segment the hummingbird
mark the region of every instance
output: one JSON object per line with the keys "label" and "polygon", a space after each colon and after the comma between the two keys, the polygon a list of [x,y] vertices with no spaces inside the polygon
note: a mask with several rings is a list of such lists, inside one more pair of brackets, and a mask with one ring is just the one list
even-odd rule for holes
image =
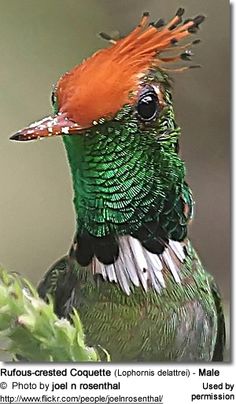
{"label": "hummingbird", "polygon": [[179,141],[181,130],[176,121],[173,106],[171,72],[179,72],[197,67],[188,63],[193,55],[191,50],[200,40],[181,41],[197,33],[204,18],[203,14],[183,21],[184,9],[180,7],[174,16],[167,23],[162,19],[150,23],[148,12],[143,13],[140,23],[127,35],[116,40],[106,33],[99,34],[110,43],[63,75],[56,84],[52,93],[53,114],[15,133],[10,139],[17,141],[27,141],[49,137],[62,136],[72,176],[76,222],[76,232],[69,252],[51,267],[38,286],[39,295],[46,301],[50,295],[53,300],[55,313],[60,317],[69,318],[74,309],[78,309],[83,325],[88,345],[105,348],[109,353],[113,361],[179,362],[208,361],[222,361],[225,342],[225,327],[221,296],[214,279],[204,268],[188,236],[188,228],[193,216],[193,196],[186,179],[186,166],[179,154]]}

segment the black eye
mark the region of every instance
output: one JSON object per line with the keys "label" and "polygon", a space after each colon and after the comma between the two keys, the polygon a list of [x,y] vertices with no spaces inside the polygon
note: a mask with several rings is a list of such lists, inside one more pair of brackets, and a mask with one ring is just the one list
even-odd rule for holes
{"label": "black eye", "polygon": [[145,91],[145,93],[141,94],[139,99],[138,101],[137,108],[138,116],[144,121],[150,121],[155,119],[159,113],[160,109],[158,101],[156,94],[152,91],[148,90],[149,91]]}

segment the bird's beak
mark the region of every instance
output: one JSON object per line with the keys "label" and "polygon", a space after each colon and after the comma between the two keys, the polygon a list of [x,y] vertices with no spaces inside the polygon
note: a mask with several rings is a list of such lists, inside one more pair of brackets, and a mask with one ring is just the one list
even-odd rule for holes
{"label": "bird's beak", "polygon": [[76,123],[68,119],[65,114],[60,113],[56,115],[46,117],[39,121],[37,121],[19,131],[10,137],[11,140],[20,141],[28,141],[48,137],[64,135],[69,135],[78,134],[85,129]]}

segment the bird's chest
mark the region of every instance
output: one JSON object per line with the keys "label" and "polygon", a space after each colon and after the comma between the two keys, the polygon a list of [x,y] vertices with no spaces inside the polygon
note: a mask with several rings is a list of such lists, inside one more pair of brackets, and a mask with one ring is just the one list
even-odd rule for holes
{"label": "bird's chest", "polygon": [[214,306],[209,300],[209,292],[204,301],[196,290],[195,292],[184,288],[180,285],[164,290],[160,293],[151,290],[144,294],[140,288],[136,288],[131,296],[127,296],[115,285],[102,281],[93,287],[81,283],[76,294],[79,298],[75,303],[79,311],[89,346],[103,346],[109,353],[114,361],[188,361],[211,360],[215,342],[216,326],[216,316]]}

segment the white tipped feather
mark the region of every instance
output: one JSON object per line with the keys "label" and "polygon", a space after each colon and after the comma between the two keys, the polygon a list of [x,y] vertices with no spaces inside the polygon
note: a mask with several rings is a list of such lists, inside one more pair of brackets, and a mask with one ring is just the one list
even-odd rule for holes
{"label": "white tipped feather", "polygon": [[159,286],[163,287],[164,288],[165,287],[165,283],[162,271],[163,269],[163,265],[161,261],[158,256],[158,255],[152,253],[146,250],[145,253],[147,259],[148,265],[149,273],[152,274],[152,280],[153,278],[155,279],[159,282]]}
{"label": "white tipped feather", "polygon": [[183,262],[185,258],[185,256],[184,252],[183,247],[180,242],[175,241],[173,240],[169,240],[169,245],[170,247],[173,251],[177,257],[181,262]]}
{"label": "white tipped feather", "polygon": [[161,271],[162,271],[163,267],[162,263],[158,255],[156,254],[154,254],[146,250],[145,253],[148,258],[148,259],[151,263],[151,264],[156,270]]}
{"label": "white tipped feather", "polygon": [[132,283],[136,286],[140,286],[139,278],[137,274],[137,269],[135,263],[135,262],[132,258],[132,256],[129,243],[128,242],[127,237],[121,237],[120,240],[120,252],[118,260],[120,257],[121,262],[124,266],[125,270],[129,273]]}
{"label": "white tipped feather", "polygon": [[147,262],[144,255],[144,249],[140,242],[136,238],[130,237],[129,238],[129,244],[133,252],[134,257],[137,262],[138,268],[143,271],[143,269],[146,269],[147,271]]}
{"label": "white tipped feather", "polygon": [[147,262],[144,255],[144,249],[141,244],[138,240],[132,237],[129,237],[129,243],[137,270],[138,275],[141,283],[145,291],[147,291],[148,287],[148,267]]}
{"label": "white tipped feather", "polygon": [[108,279],[107,278],[106,270],[105,269],[105,265],[102,263],[96,258],[94,258],[92,262],[93,266],[92,264],[92,269],[94,274],[100,274],[102,275],[104,280]]}
{"label": "white tipped feather", "polygon": [[169,240],[169,243],[162,254],[154,254],[146,250],[137,239],[130,236],[124,236],[119,238],[119,256],[114,264],[106,265],[100,262],[95,257],[92,261],[92,270],[94,274],[98,273],[102,275],[104,280],[117,283],[128,296],[133,290],[134,286],[138,287],[142,286],[146,292],[150,288],[155,289],[159,294],[165,286],[165,281],[163,275],[163,270],[164,268],[171,273],[174,279],[177,283],[181,283],[179,269],[185,258],[184,250],[182,245],[180,242]]}
{"label": "white tipped feather", "polygon": [[167,250],[166,248],[162,254],[162,258],[165,264],[172,274],[174,278],[177,283],[180,283],[180,278],[178,272],[178,268],[174,261],[173,260],[167,248]]}
{"label": "white tipped feather", "polygon": [[150,281],[152,282],[150,282],[153,288],[159,293],[160,293],[162,288],[163,288],[160,284],[159,280],[156,275],[151,269],[149,272]]}
{"label": "white tipped feather", "polygon": [[105,268],[108,278],[109,281],[112,282],[116,282],[117,284],[117,279],[116,274],[114,269],[114,265],[112,264],[108,265]]}
{"label": "white tipped feather", "polygon": [[130,284],[129,279],[127,279],[125,272],[114,263],[115,270],[117,278],[121,287],[126,294],[129,295],[130,295]]}

